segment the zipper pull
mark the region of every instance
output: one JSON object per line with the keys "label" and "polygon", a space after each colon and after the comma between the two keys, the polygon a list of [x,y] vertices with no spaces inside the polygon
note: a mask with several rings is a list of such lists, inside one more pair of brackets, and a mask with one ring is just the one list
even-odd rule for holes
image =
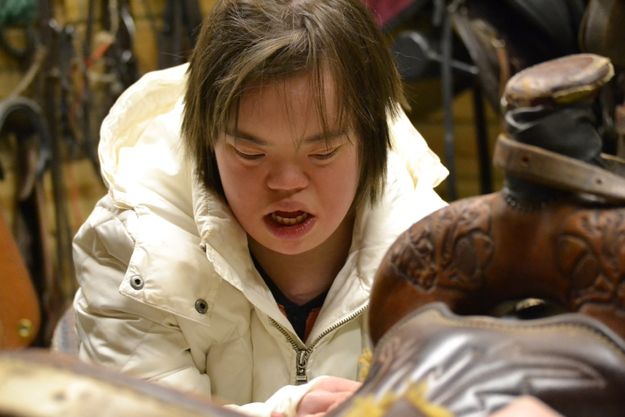
{"label": "zipper pull", "polygon": [[306,372],[307,364],[310,354],[310,352],[306,349],[298,349],[296,356],[296,385],[304,384],[308,382],[308,378]]}

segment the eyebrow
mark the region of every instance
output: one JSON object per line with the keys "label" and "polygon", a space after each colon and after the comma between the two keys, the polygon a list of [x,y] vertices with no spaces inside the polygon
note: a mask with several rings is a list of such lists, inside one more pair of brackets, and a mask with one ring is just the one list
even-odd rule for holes
{"label": "eyebrow", "polygon": [[[303,139],[300,143],[304,143],[308,144],[331,140],[348,134],[346,130],[336,131],[322,132],[315,134]],[[268,142],[249,133],[244,132],[237,130],[233,131],[227,130],[224,132],[229,136],[230,136],[236,139],[240,139],[254,144],[263,146],[269,144]]]}

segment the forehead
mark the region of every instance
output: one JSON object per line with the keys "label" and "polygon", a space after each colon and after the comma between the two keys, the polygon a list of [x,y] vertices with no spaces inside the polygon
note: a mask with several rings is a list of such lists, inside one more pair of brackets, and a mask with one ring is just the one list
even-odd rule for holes
{"label": "forehead", "polygon": [[256,131],[264,127],[273,128],[288,126],[299,131],[299,135],[313,131],[335,130],[346,127],[342,101],[339,97],[335,79],[325,70],[319,77],[315,77],[313,73],[301,73],[282,79],[251,85],[244,90],[240,97],[237,108],[231,118],[230,126],[250,131]]}

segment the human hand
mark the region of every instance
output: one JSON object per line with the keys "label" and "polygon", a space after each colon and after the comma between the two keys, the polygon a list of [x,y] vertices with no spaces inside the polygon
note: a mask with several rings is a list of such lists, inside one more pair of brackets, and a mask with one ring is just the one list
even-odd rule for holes
{"label": "human hand", "polygon": [[527,416],[536,417],[563,417],[559,414],[534,397],[525,396],[516,399],[506,406],[490,416],[491,417],[529,417]]}
{"label": "human hand", "polygon": [[315,384],[311,390],[303,396],[299,404],[297,410],[296,417],[320,417],[337,406],[351,395],[360,387],[362,383],[338,377],[327,377]]}
{"label": "human hand", "polygon": [[[321,417],[334,408],[354,393],[362,383],[338,377],[327,377],[322,379],[317,383],[302,397],[297,408],[296,417]],[[283,417],[281,413],[272,413],[272,417]]]}

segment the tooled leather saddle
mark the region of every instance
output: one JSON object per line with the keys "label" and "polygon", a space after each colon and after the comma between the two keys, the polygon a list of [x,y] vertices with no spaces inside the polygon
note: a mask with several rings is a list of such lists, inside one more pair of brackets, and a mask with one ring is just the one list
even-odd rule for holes
{"label": "tooled leather saddle", "polygon": [[625,411],[622,395],[625,390],[625,184],[621,160],[601,153],[601,140],[595,120],[594,98],[614,73],[609,59],[593,54],[576,54],[539,64],[517,73],[507,84],[504,97],[506,129],[499,137],[493,162],[505,171],[505,183],[501,192],[457,201],[414,224],[391,247],[378,272],[370,304],[370,325],[375,351],[370,373],[361,390],[333,415],[349,415],[365,402],[385,416],[425,416],[486,417],[520,395],[534,395],[566,417],[623,416]]}

